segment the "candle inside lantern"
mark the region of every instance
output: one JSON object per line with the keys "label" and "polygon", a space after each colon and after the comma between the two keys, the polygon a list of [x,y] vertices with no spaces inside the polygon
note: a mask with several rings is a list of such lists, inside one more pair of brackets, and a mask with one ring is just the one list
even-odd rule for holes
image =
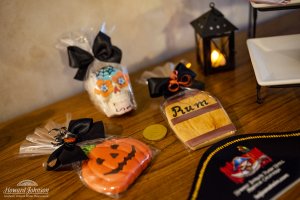
{"label": "candle inside lantern", "polygon": [[186,67],[189,68],[190,68],[192,64],[190,63],[186,63]]}
{"label": "candle inside lantern", "polygon": [[226,65],[226,60],[223,54],[221,53],[217,50],[213,50],[211,54],[211,63],[212,67],[218,68],[217,67]]}

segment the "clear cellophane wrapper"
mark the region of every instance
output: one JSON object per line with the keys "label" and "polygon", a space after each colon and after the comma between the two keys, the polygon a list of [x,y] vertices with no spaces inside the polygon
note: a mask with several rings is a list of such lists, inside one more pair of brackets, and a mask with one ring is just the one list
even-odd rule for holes
{"label": "clear cellophane wrapper", "polygon": [[88,160],[72,164],[78,173],[83,184],[95,191],[109,196],[115,198],[121,197],[138,178],[150,165],[154,158],[159,152],[159,150],[140,141],[139,140],[127,137],[113,137],[104,139],[84,142],[79,145],[88,157]]}
{"label": "clear cellophane wrapper", "polygon": [[166,77],[170,76],[170,75],[173,71],[175,67],[174,63],[170,62],[166,62],[163,66],[156,66],[154,69],[145,71],[143,72],[137,81],[138,83],[142,84],[147,85],[147,80],[150,78],[155,78]]}
{"label": "clear cellophane wrapper", "polygon": [[[68,137],[68,134],[72,134],[68,131],[69,129],[80,135],[79,137],[80,141],[89,140],[93,140],[97,138],[107,137],[108,138],[115,134],[120,135],[122,132],[122,126],[118,124],[106,123],[105,124],[101,121],[95,121],[91,118],[83,118],[70,120],[72,119],[70,112],[66,116],[66,122],[61,124],[56,122],[52,120],[48,120],[44,126],[37,127],[32,134],[27,135],[25,139],[21,144],[19,150],[19,156],[29,156],[48,155],[52,153],[57,149],[64,143],[63,140]],[[66,130],[66,135],[60,135],[63,130]]]}
{"label": "clear cellophane wrapper", "polygon": [[[129,112],[136,109],[137,105],[134,96],[128,73],[127,68],[119,63],[109,62],[104,62],[99,60],[95,58],[89,66],[84,79],[84,86],[89,95],[91,100],[97,109],[101,111],[108,117],[119,116]],[[67,34],[60,39],[57,48],[65,52],[67,47],[71,46],[75,46],[80,48],[85,51],[93,55],[93,44],[95,37],[97,34],[94,29],[87,29]],[[105,24],[102,24],[101,28],[101,32],[105,33],[107,32],[111,34],[113,32],[114,28],[107,31]]]}
{"label": "clear cellophane wrapper", "polygon": [[233,135],[236,131],[235,127],[225,110],[218,99],[207,92],[195,89],[186,88],[186,89],[168,98],[162,103],[161,108],[164,117],[173,131],[179,139],[186,146],[188,150],[195,150],[212,144],[220,140]]}
{"label": "clear cellophane wrapper", "polygon": [[48,155],[50,154],[55,150],[60,146],[56,146],[52,144],[56,142],[55,137],[58,133],[50,130],[57,129],[63,127],[67,127],[71,119],[70,115],[67,115],[67,119],[65,123],[64,124],[60,124],[53,121],[54,120],[49,120],[43,127],[39,127],[35,128],[34,133],[27,135],[25,140],[21,143],[19,150],[19,156],[29,156]]}

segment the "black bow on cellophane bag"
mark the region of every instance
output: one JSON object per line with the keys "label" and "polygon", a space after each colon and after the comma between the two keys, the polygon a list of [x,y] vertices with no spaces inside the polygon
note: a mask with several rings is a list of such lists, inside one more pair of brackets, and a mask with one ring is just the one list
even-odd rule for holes
{"label": "black bow on cellophane bag", "polygon": [[98,110],[102,111],[107,117],[110,117],[122,115],[136,109],[136,104],[133,93],[127,69],[122,65],[120,64],[122,57],[122,51],[116,46],[112,45],[111,38],[102,31],[103,28],[97,33],[96,37],[92,39],[87,32],[82,31],[71,34],[61,39],[59,44],[65,52],[67,50],[69,66],[73,68],[78,68],[77,72],[74,78],[81,81],[84,81],[84,86],[91,100]]}
{"label": "black bow on cellophane bag", "polygon": [[167,98],[176,94],[188,88],[195,89],[203,90],[204,88],[204,83],[195,79],[196,75],[197,74],[190,69],[186,67],[183,63],[179,63],[175,68],[175,69],[170,76],[171,77],[154,78],[150,78],[146,81],[148,81],[148,87],[151,98],[163,96]]}
{"label": "black bow on cellophane bag", "polygon": [[93,122],[93,119],[89,118],[83,118],[79,119],[70,121],[67,128],[57,124],[53,122],[49,123],[43,128],[37,128],[34,133],[27,136],[25,141],[20,147],[20,155],[28,155],[32,156],[36,155],[51,154],[47,162],[46,170],[57,170],[65,166],[74,162],[83,160],[87,159],[84,153],[79,146],[75,145],[81,142],[86,141],[93,140],[101,138],[105,138],[105,134],[104,125],[102,121]]}
{"label": "black bow on cellophane bag", "polygon": [[149,92],[151,97],[155,97],[164,96],[165,98],[160,107],[164,117],[173,131],[181,142],[186,146],[188,150],[196,150],[235,133],[236,129],[222,106],[217,98],[207,92],[203,91],[205,83],[195,80],[196,74],[182,63],[179,63],[169,78],[152,78],[148,79]]}
{"label": "black bow on cellophane bag", "polygon": [[[79,46],[71,45],[67,47],[68,56],[69,60],[69,65],[74,68],[78,68],[78,70],[74,78],[75,79],[80,80],[84,80],[88,68],[91,63],[96,59],[103,62],[120,63],[122,58],[122,51],[117,47],[112,45],[110,37],[104,33],[100,31],[99,32],[95,38],[91,50],[88,50],[84,48],[80,48]],[[83,37],[81,39],[82,43],[88,43],[87,39]]]}

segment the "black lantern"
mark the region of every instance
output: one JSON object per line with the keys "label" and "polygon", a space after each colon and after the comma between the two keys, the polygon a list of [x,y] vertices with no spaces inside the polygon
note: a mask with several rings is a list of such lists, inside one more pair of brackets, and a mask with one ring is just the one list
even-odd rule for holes
{"label": "black lantern", "polygon": [[216,9],[214,3],[210,3],[211,10],[207,12],[190,23],[195,28],[196,51],[197,61],[203,70],[205,75],[228,70],[234,69],[235,66],[234,31],[238,29],[231,23],[227,20],[221,12]]}

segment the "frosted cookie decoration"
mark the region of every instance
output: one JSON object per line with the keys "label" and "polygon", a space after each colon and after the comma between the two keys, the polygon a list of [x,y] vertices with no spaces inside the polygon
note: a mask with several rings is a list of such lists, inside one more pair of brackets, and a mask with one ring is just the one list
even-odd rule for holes
{"label": "frosted cookie decoration", "polygon": [[81,180],[89,187],[97,192],[106,194],[115,197],[127,190],[131,185],[149,165],[153,157],[152,151],[149,146],[135,139],[129,138],[116,138],[114,139],[104,140],[104,141],[96,145],[85,146],[85,151],[89,158],[86,162],[83,162],[81,169]]}
{"label": "frosted cookie decoration", "polygon": [[136,108],[136,105],[130,85],[129,77],[126,70],[123,68],[117,67],[119,66],[112,63],[111,64],[91,69],[85,82],[85,89],[89,92],[91,100],[103,110],[105,114],[109,117],[117,115],[121,115],[130,111]]}
{"label": "frosted cookie decoration", "polygon": [[188,90],[178,94],[173,97],[169,98],[162,106],[164,112],[167,120],[172,129],[180,140],[188,147],[193,150],[209,145],[224,138],[232,135],[236,130],[230,119],[225,111],[219,101],[208,93],[203,91],[195,90]]}
{"label": "frosted cookie decoration", "polygon": [[111,137],[103,139],[79,142],[76,137],[69,135],[68,137],[64,137],[63,145],[49,156],[46,167],[47,171],[58,171],[66,168],[66,165],[72,165],[73,167],[78,173],[82,182],[87,186],[95,191],[114,197],[119,197],[119,194],[125,192],[136,180],[151,163],[156,152],[156,149],[152,148],[139,140],[131,138],[125,138]]}
{"label": "frosted cookie decoration", "polygon": [[69,61],[70,66],[78,69],[77,73],[74,78],[78,80],[84,81],[84,85],[92,101],[97,108],[105,113],[107,117],[118,116],[136,109],[136,104],[132,90],[128,74],[127,69],[120,64],[122,56],[122,51],[117,47],[112,45],[109,36],[100,31],[97,35],[92,45],[91,46],[87,37],[81,36],[81,38],[72,45],[67,47],[68,51]]}
{"label": "frosted cookie decoration", "polygon": [[189,69],[183,64],[179,63],[169,78],[154,78],[148,79],[148,85],[151,97],[155,97],[164,96],[167,100],[160,106],[165,118],[176,135],[188,148],[194,150],[211,144],[235,133],[236,129],[232,123],[226,112],[218,100],[207,92],[201,91],[204,87],[204,84],[194,79],[196,75],[193,71]]}

